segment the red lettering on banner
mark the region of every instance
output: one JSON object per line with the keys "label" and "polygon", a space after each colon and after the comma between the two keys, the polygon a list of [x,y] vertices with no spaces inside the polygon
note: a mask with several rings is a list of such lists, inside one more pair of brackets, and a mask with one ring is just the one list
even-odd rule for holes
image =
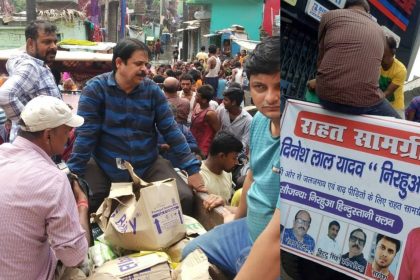
{"label": "red lettering on banner", "polygon": [[299,113],[295,126],[294,132],[297,136],[308,139],[337,146],[377,155],[420,165],[420,134],[416,134],[407,131],[361,122],[346,119],[333,116],[304,111]]}
{"label": "red lettering on banner", "polygon": [[395,2],[399,8],[400,8],[404,11],[410,16],[416,4],[416,0],[393,0],[393,2]]}

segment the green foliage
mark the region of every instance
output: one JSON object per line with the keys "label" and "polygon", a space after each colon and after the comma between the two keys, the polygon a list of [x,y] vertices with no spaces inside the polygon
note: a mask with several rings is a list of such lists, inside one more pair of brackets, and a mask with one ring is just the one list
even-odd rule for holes
{"label": "green foliage", "polygon": [[160,6],[160,1],[162,0],[153,0],[152,6],[154,10],[159,10]]}
{"label": "green foliage", "polygon": [[14,5],[16,13],[17,12],[21,12],[26,10],[26,0],[10,0],[10,2],[13,6]]}

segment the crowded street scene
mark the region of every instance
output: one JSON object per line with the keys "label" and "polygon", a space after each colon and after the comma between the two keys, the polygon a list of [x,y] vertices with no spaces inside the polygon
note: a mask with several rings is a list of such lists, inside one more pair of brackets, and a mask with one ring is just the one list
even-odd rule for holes
{"label": "crowded street scene", "polygon": [[265,279],[302,280],[392,279],[419,280],[420,206],[420,63],[420,2],[412,0],[0,0],[0,190],[1,228],[0,279],[30,279],[79,280],[86,279],[191,280]]}

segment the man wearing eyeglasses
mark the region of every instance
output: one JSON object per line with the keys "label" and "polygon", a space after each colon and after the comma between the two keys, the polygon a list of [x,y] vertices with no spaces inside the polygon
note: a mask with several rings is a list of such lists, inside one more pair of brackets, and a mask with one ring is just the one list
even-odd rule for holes
{"label": "man wearing eyeglasses", "polygon": [[340,263],[343,266],[351,269],[360,273],[364,273],[367,263],[367,262],[363,255],[363,250],[366,243],[366,233],[361,229],[359,228],[354,230],[350,233],[349,240],[349,252],[343,255],[342,255]]}
{"label": "man wearing eyeglasses", "polygon": [[310,227],[311,222],[311,218],[310,213],[304,210],[300,210],[296,213],[294,222],[292,228],[285,229],[283,237],[283,244],[298,250],[303,251],[307,253],[312,254],[315,248],[315,242],[313,238],[309,235],[307,233]]}

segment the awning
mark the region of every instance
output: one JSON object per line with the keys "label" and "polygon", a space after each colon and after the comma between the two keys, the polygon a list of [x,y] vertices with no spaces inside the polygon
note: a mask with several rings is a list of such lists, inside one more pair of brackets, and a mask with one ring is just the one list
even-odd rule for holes
{"label": "awning", "polygon": [[216,36],[221,34],[209,33],[211,34],[204,34],[203,37],[207,37],[205,38],[210,37]]}
{"label": "awning", "polygon": [[194,30],[200,28],[197,26],[188,26],[188,27],[184,29],[186,30]]}
{"label": "awning", "polygon": [[256,45],[260,43],[260,41],[243,40],[235,38],[232,38],[233,41],[239,45],[244,49],[251,51],[255,49]]}
{"label": "awning", "polygon": [[98,44],[94,46],[74,45],[67,45],[61,44],[60,47],[65,49],[74,50],[93,51],[107,51],[115,47],[116,45],[116,43],[110,42],[99,42]]}
{"label": "awning", "polygon": [[200,24],[200,21],[198,20],[192,20],[188,21],[184,21],[183,23],[190,25],[195,24]]}
{"label": "awning", "polygon": [[[56,56],[55,60],[58,61],[112,61],[112,54],[99,53],[79,51],[62,51],[58,50]],[[23,49],[11,49],[7,50],[0,50],[0,60],[7,60],[12,56],[17,55],[23,52]]]}

